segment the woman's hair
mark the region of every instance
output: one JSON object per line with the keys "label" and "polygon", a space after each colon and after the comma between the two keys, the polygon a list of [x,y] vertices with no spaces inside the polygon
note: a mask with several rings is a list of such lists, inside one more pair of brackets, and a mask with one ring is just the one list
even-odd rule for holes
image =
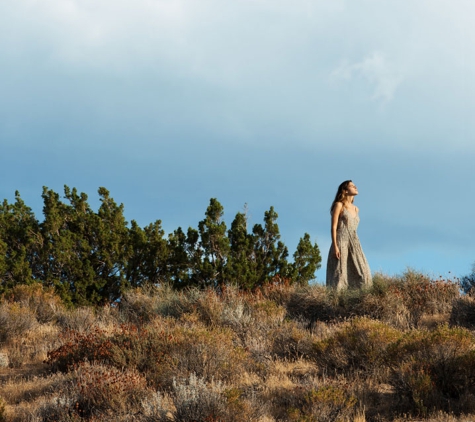
{"label": "woman's hair", "polygon": [[346,199],[347,195],[345,192],[348,188],[348,185],[353,181],[351,180],[346,180],[340,184],[334,200],[331,206],[330,212],[332,213],[335,206],[337,202],[341,202],[344,203]]}

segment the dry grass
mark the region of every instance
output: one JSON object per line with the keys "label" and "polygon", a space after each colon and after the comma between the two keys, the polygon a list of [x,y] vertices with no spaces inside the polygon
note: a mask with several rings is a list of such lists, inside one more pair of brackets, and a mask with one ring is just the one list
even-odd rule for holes
{"label": "dry grass", "polygon": [[365,291],[334,292],[320,286],[269,285],[254,293],[245,293],[229,287],[219,294],[213,291],[192,289],[178,292],[167,286],[129,291],[117,307],[66,309],[52,292],[37,286],[19,286],[14,293],[0,301],[0,421],[135,421],[142,422],[201,421],[205,422],[356,421],[425,420],[438,422],[475,421],[475,338],[471,331],[475,327],[474,298],[460,295],[457,285],[449,280],[431,280],[426,276],[409,271],[401,277],[391,278],[376,274],[374,287]]}

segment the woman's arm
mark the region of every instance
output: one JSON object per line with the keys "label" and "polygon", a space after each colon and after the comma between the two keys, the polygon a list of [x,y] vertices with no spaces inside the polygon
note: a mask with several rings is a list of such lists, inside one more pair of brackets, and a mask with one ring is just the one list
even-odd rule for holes
{"label": "woman's arm", "polygon": [[340,251],[337,242],[337,229],[339,217],[343,207],[343,203],[339,202],[337,202],[334,208],[332,213],[331,224],[331,233],[332,241],[334,248],[334,253],[336,258],[340,260]]}

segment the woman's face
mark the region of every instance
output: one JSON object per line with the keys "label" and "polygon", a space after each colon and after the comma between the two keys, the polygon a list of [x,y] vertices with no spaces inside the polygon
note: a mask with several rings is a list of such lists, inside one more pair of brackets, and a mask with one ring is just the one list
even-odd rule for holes
{"label": "woman's face", "polygon": [[356,186],[353,182],[350,182],[347,187],[347,194],[351,196],[355,196],[358,195],[358,190]]}

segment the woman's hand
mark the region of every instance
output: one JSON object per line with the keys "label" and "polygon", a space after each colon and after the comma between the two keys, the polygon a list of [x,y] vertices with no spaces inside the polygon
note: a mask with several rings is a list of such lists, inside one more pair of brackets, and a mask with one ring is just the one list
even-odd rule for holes
{"label": "woman's hand", "polygon": [[340,251],[338,247],[338,246],[335,245],[334,249],[334,253],[335,257],[339,260],[340,258]]}

